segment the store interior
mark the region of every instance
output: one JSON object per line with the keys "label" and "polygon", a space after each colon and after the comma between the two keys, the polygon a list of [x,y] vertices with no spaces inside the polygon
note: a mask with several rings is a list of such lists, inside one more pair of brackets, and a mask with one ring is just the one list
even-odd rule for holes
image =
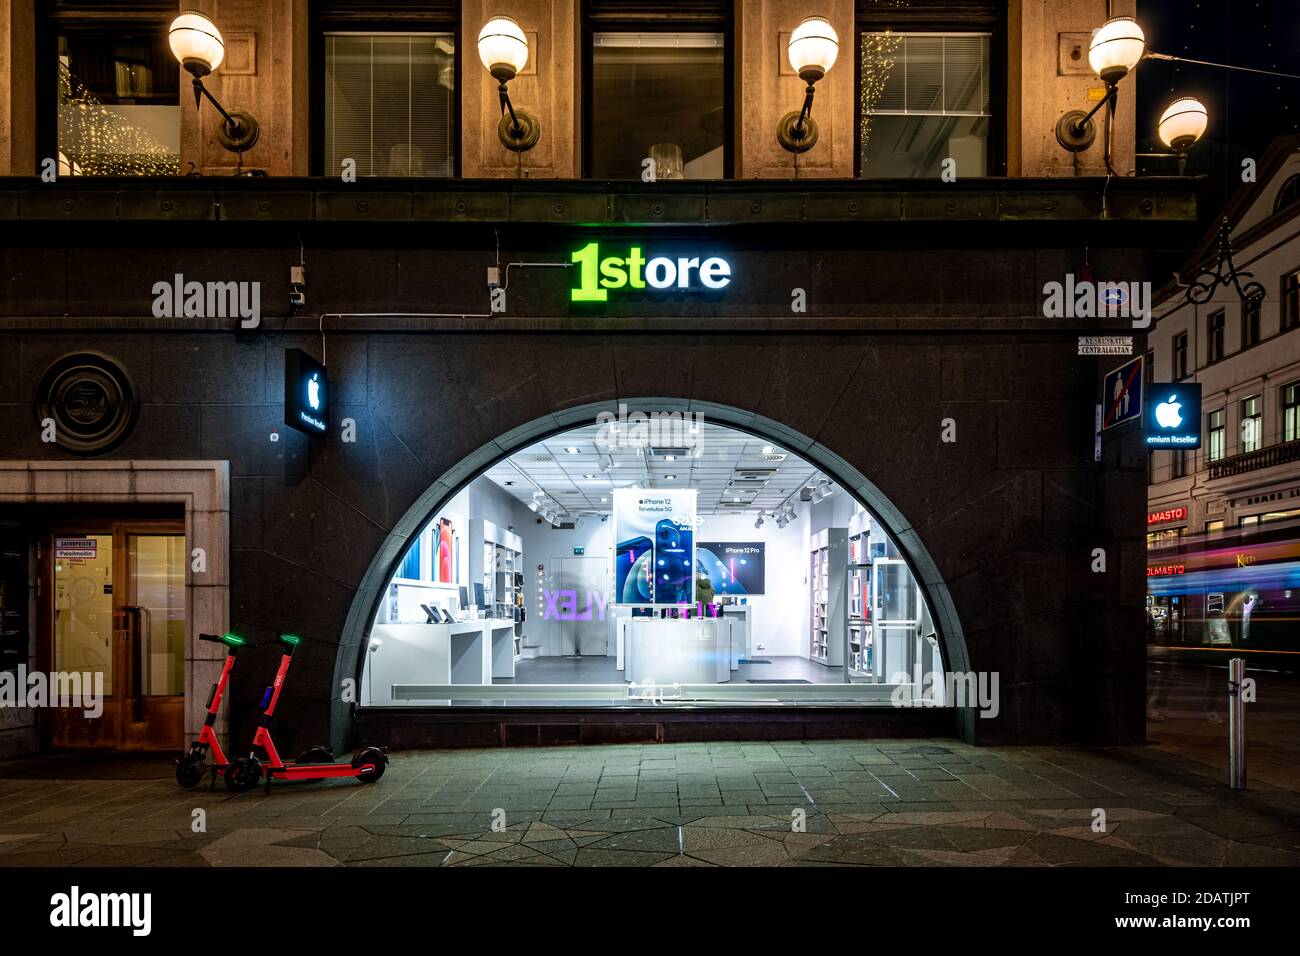
{"label": "store interior", "polygon": [[922,590],[886,531],[852,495],[806,459],[761,437],[680,414],[640,418],[623,414],[555,435],[497,462],[447,501],[412,540],[375,611],[363,673],[362,706],[445,706],[449,704],[792,703],[809,701],[879,703],[920,675],[942,670],[940,646]]}

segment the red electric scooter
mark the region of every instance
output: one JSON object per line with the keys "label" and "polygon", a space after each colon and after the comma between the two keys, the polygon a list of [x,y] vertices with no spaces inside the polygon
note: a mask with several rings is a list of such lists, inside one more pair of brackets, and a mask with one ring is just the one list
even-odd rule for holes
{"label": "red electric scooter", "polygon": [[382,778],[388,758],[384,750],[376,747],[366,747],[356,752],[350,762],[334,762],[333,754],[324,748],[313,748],[307,753],[328,758],[328,762],[313,762],[302,759],[286,763],[278,754],[270,733],[270,724],[295,650],[301,643],[301,638],[283,633],[277,639],[284,649],[273,685],[266,689],[261,704],[263,712],[253,739],[253,750],[248,757],[235,759],[227,766],[224,776],[226,787],[235,792],[244,792],[254,788],[264,776],[268,794],[273,779],[299,781],[353,776],[364,783],[372,783]]}
{"label": "red electric scooter", "polygon": [[179,785],[186,789],[191,789],[199,784],[207,768],[207,754],[210,749],[214,760],[211,766],[211,783],[214,787],[218,770],[225,770],[229,763],[213,730],[222,697],[225,691],[237,654],[241,649],[252,646],[248,641],[236,635],[228,633],[224,635],[200,634],[199,640],[225,644],[229,650],[219,679],[210,692],[207,714],[200,735],[191,746],[190,752],[176,762],[176,778]]}

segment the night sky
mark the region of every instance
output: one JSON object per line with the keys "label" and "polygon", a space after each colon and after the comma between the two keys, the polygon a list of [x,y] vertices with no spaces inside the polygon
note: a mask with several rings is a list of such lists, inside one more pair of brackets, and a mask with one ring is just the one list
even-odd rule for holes
{"label": "night sky", "polygon": [[[1187,64],[1145,60],[1135,74],[1138,84],[1138,152],[1165,152],[1154,131],[1163,108],[1176,96],[1194,95],[1206,105],[1210,119],[1206,134],[1189,154],[1188,173],[1209,175],[1212,180],[1203,195],[1207,213],[1212,214],[1240,183],[1241,160],[1246,157],[1259,158],[1275,136],[1300,133],[1300,81]],[[1137,18],[1146,35],[1149,51],[1242,66],[1300,74],[1300,0],[1137,0]],[[1177,174],[1174,160],[1138,159],[1140,174]]]}

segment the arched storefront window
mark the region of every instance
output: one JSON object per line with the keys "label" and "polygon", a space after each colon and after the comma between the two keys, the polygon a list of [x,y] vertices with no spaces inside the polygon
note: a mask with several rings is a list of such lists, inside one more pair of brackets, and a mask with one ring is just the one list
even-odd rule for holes
{"label": "arched storefront window", "polygon": [[435,506],[394,564],[371,620],[362,667],[361,707],[641,706],[650,701],[667,706],[824,704],[878,706],[945,702],[940,635],[924,588],[883,521],[824,468],[771,440],[682,411],[630,410],[619,405],[586,424],[561,431],[496,461]]}

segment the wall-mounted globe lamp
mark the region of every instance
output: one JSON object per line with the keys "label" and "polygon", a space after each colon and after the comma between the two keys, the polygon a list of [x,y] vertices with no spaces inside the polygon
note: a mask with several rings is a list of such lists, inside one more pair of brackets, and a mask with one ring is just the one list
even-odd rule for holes
{"label": "wall-mounted globe lamp", "polygon": [[216,70],[224,59],[225,46],[220,31],[206,15],[194,11],[184,11],[172,21],[169,31],[169,46],[180,64],[192,75],[196,109],[205,96],[222,115],[224,121],[217,129],[218,140],[225,149],[239,154],[250,149],[257,143],[260,132],[258,121],[251,113],[241,109],[227,111],[205,87],[202,80]]}
{"label": "wall-mounted globe lamp", "polygon": [[478,36],[478,53],[484,66],[497,81],[502,113],[498,128],[498,135],[503,147],[516,152],[528,151],[537,143],[540,133],[540,123],[532,114],[514,107],[510,100],[507,85],[522,70],[528,59],[528,44],[526,36],[517,22],[508,16],[494,16],[485,23]]}
{"label": "wall-mounted globe lamp", "polygon": [[835,63],[838,51],[838,35],[828,20],[819,16],[812,16],[804,19],[791,34],[787,51],[791,68],[806,84],[805,98],[801,111],[787,113],[778,123],[777,136],[780,146],[793,153],[805,152],[814,146],[818,137],[818,127],[811,115],[816,82],[823,78]]}
{"label": "wall-mounted globe lamp", "polygon": [[[1113,119],[1117,98],[1118,83],[1139,64],[1146,54],[1146,36],[1138,23],[1132,17],[1116,17],[1108,21],[1092,35],[1089,51],[1089,64],[1098,77],[1105,83],[1106,91],[1102,99],[1089,111],[1073,110],[1063,115],[1058,122],[1055,131],[1057,140],[1064,149],[1074,153],[1088,149],[1096,139],[1096,130],[1092,120],[1096,113],[1103,108],[1108,109],[1108,120]],[[1107,164],[1109,167],[1109,145],[1107,144]]]}
{"label": "wall-mounted globe lamp", "polygon": [[1202,103],[1193,97],[1183,97],[1173,101],[1162,114],[1157,127],[1158,136],[1162,143],[1177,155],[1179,167],[1179,175],[1183,175],[1185,171],[1187,151],[1200,140],[1208,127],[1208,111]]}

